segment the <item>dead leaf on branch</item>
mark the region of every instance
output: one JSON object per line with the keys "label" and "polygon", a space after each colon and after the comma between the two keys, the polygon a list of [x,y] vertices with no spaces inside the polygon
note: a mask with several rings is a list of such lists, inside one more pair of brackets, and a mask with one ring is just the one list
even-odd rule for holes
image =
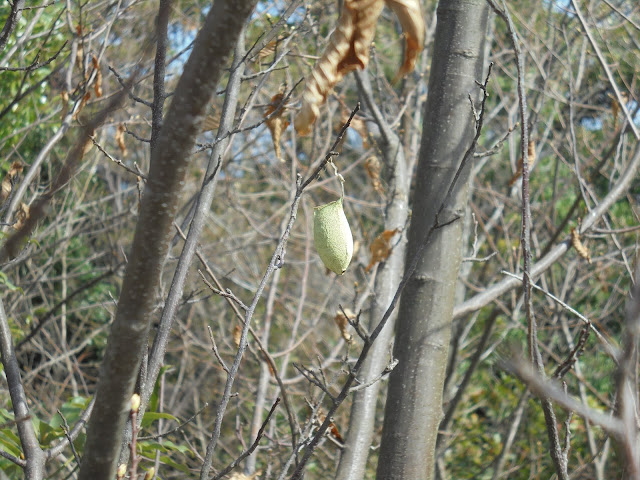
{"label": "dead leaf on branch", "polygon": [[220,117],[217,113],[217,110],[215,106],[213,106],[213,115],[207,115],[203,123],[201,132],[203,133],[209,131],[217,131],[219,127],[220,123]]}
{"label": "dead leaf on branch", "polygon": [[337,28],[332,34],[325,50],[313,70],[302,96],[302,107],[295,119],[295,129],[301,135],[307,135],[319,114],[319,109],[337,83],[341,81],[347,73],[357,69],[364,69],[368,64],[370,47],[375,35],[377,21],[386,2],[398,17],[405,32],[407,43],[404,62],[399,72],[400,77],[413,69],[415,62],[424,42],[425,29],[424,20],[420,8],[419,0],[344,0]]}
{"label": "dead leaf on branch", "polygon": [[344,314],[340,308],[334,318],[334,322],[338,327],[344,340],[348,343],[350,343],[352,339],[352,336],[349,332],[349,319],[353,320],[357,316],[349,309],[344,309]]}
{"label": "dead leaf on branch", "polygon": [[22,202],[21,202],[15,214],[16,221],[12,227],[16,230],[20,230],[30,217],[30,207]]}
{"label": "dead leaf on branch", "polygon": [[66,116],[68,112],[68,108],[69,96],[68,92],[65,90],[63,90],[60,95],[62,103],[61,114],[61,121],[63,121]]}
{"label": "dead leaf on branch", "polygon": [[[531,168],[535,162],[536,158],[535,146],[535,142],[531,139],[528,144],[527,156],[527,160],[529,168]],[[509,187],[513,186],[518,180],[522,175],[523,171],[523,167],[522,158],[520,158],[518,162],[517,170],[512,177],[509,182]]]}
{"label": "dead leaf on branch", "polygon": [[396,15],[402,27],[405,38],[405,47],[404,60],[400,69],[391,83],[396,83],[400,78],[414,70],[416,61],[423,48],[426,32],[426,28],[419,1],[417,0],[385,0],[386,4]]}
{"label": "dead leaf on branch", "polygon": [[115,138],[115,140],[121,152],[122,157],[126,157],[128,152],[126,145],[124,141],[124,135],[126,128],[124,124],[120,124],[117,128]]}
{"label": "dead leaf on branch", "polygon": [[378,263],[387,259],[392,251],[391,243],[391,239],[396,233],[401,232],[399,228],[391,230],[386,230],[376,237],[370,246],[371,258],[369,265],[364,269],[368,272]]}
{"label": "dead leaf on branch", "polygon": [[97,131],[93,130],[83,143],[82,151],[81,155],[82,155],[81,159],[82,158],[92,149],[94,145],[93,139],[95,136],[96,132]]}
{"label": "dead leaf on branch", "polygon": [[280,35],[275,39],[272,40],[263,47],[254,58],[253,61],[260,62],[267,57],[268,57],[276,52],[279,43],[288,37],[288,33],[283,35]]}
{"label": "dead leaf on branch", "polygon": [[19,161],[14,161],[11,165],[8,171],[3,179],[1,184],[0,199],[0,204],[3,204],[9,197],[17,180],[17,177],[22,173],[24,166],[23,162]]}
{"label": "dead leaf on branch", "polygon": [[592,261],[589,249],[583,244],[580,238],[579,232],[573,226],[570,231],[571,233],[571,241],[572,245],[575,249],[579,256],[584,259],[591,265]]}
{"label": "dead leaf on branch", "polygon": [[[282,134],[289,125],[289,121],[284,116],[286,112],[285,106],[281,105],[285,96],[283,92],[272,96],[270,105],[264,115],[265,118],[267,118],[266,123],[271,133],[276,156],[280,161],[284,161],[281,154],[281,148],[280,141]],[[276,112],[279,107],[281,109]]]}
{"label": "dead leaf on branch", "polygon": [[236,325],[234,328],[233,333],[233,341],[237,348],[239,348],[240,344],[242,331],[242,327],[240,325]]}
{"label": "dead leaf on branch", "polygon": [[78,108],[74,114],[73,117],[74,120],[77,120],[80,113],[86,105],[88,101],[91,97],[91,93],[90,92],[86,92],[82,99]]}
{"label": "dead leaf on branch", "polygon": [[380,179],[381,167],[380,161],[376,156],[372,156],[367,159],[365,163],[365,169],[370,179],[371,179],[372,185],[375,191],[382,195],[384,194],[384,189]]}
{"label": "dead leaf on branch", "polygon": [[96,75],[94,83],[94,90],[97,98],[103,96],[102,83],[102,75],[99,63],[97,57],[93,54],[92,61],[92,65],[96,72]]}
{"label": "dead leaf on branch", "polygon": [[[329,424],[329,428],[328,433],[330,432],[333,437],[337,440],[342,443],[344,443],[344,440],[334,422],[331,421]],[[320,409],[318,412],[318,421],[320,424],[324,423],[326,417]]]}

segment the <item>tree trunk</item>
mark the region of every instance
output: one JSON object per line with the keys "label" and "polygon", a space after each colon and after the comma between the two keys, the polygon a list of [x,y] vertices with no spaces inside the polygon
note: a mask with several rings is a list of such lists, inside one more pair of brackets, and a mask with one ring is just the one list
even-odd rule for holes
{"label": "tree trunk", "polygon": [[[391,375],[385,412],[384,428],[377,473],[378,480],[397,479],[432,479],[434,469],[434,452],[438,429],[442,416],[442,392],[447,360],[456,282],[461,259],[463,220],[459,219],[433,233],[415,272],[404,290],[400,306],[394,354],[400,362]],[[440,2],[437,12],[438,17],[416,186],[413,196],[413,214],[409,234],[407,263],[413,259],[420,244],[434,224],[440,206],[474,134],[474,125],[468,95],[477,98],[478,89],[474,82],[482,79],[483,62],[488,10],[484,0],[448,0]],[[442,224],[464,215],[467,200],[469,168],[468,164],[438,220]]]}
{"label": "tree trunk", "polygon": [[[389,353],[396,315],[392,315],[372,346],[368,356],[363,365],[358,380],[361,384],[375,383],[366,388],[356,391],[353,398],[349,422],[349,427],[335,480],[357,480],[365,477],[366,467],[374,432],[375,414],[380,388],[379,376],[390,362]],[[383,120],[380,111],[373,113],[382,134],[379,139],[385,164],[390,171],[386,179],[388,186],[388,200],[385,212],[384,230],[402,229],[406,225],[408,213],[408,196],[410,180],[403,148],[399,138]],[[396,243],[389,257],[378,266],[369,315],[369,331],[373,330],[384,314],[392,300],[403,274],[403,265],[406,246],[406,242],[403,238],[398,242],[396,237],[391,241]],[[370,83],[366,71],[356,73],[360,86],[361,93],[369,110],[377,109],[373,101]]]}
{"label": "tree trunk", "polygon": [[157,300],[156,296],[162,267],[172,238],[173,224],[192,148],[204,116],[204,112],[212,97],[233,46],[256,0],[229,2],[218,0],[212,7],[196,40],[193,51],[184,69],[151,159],[151,167],[141,205],[139,218],[115,319],[110,334],[97,390],[95,407],[89,422],[85,452],[79,474],[79,480],[110,480],[115,477],[117,461],[130,401],[140,364],[142,348],[146,348],[150,323]]}

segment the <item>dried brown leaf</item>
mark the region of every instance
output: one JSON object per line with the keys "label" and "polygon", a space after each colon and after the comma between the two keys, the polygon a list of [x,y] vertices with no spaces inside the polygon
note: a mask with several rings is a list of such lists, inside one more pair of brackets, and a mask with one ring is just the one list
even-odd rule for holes
{"label": "dried brown leaf", "polygon": [[374,190],[380,194],[384,194],[384,189],[380,179],[381,165],[379,159],[375,156],[371,156],[366,160],[365,165],[365,169],[368,175],[371,180]]}
{"label": "dried brown leaf", "polygon": [[13,186],[17,180],[17,176],[18,176],[22,173],[24,166],[23,162],[19,161],[14,161],[11,165],[8,171],[3,179],[1,184],[0,197],[0,203],[4,203],[9,197],[13,188]]}
{"label": "dried brown leaf", "polygon": [[[535,146],[535,142],[531,139],[528,144],[527,155],[527,159],[529,168],[531,168],[535,162],[536,158]],[[509,182],[509,187],[513,186],[518,180],[522,175],[523,171],[523,167],[522,158],[520,158],[518,162],[517,170],[512,177]]]}
{"label": "dried brown leaf", "polygon": [[[330,422],[329,425],[329,431],[333,437],[337,439],[339,442],[344,443],[344,440],[334,422]],[[324,414],[319,412],[318,415],[318,422],[322,424],[325,421],[326,417]]]}
{"label": "dried brown leaf", "polygon": [[239,348],[241,339],[242,329],[240,325],[236,325],[234,328],[233,333],[233,341],[237,348]]}
{"label": "dried brown leaf", "polygon": [[30,207],[24,203],[21,202],[15,213],[15,218],[16,220],[13,226],[14,229],[17,230],[21,229],[22,227],[30,217]]}
{"label": "dried brown leaf", "polygon": [[571,241],[572,245],[575,249],[579,256],[584,259],[591,265],[592,261],[589,249],[582,243],[580,238],[579,233],[576,229],[572,227],[570,231],[571,231]]}
{"label": "dried brown leaf", "polygon": [[339,309],[334,318],[334,322],[338,327],[344,340],[349,343],[353,339],[349,331],[349,319],[355,319],[356,315],[349,309],[344,309],[344,313]]}
{"label": "dried brown leaf", "polygon": [[62,103],[61,114],[61,120],[64,120],[68,112],[68,108],[69,96],[68,92],[65,90],[63,90],[60,95]]}
{"label": "dried brown leaf", "polygon": [[[273,96],[269,106],[264,115],[265,118],[269,117],[266,121],[267,126],[271,133],[276,156],[280,161],[284,161],[281,154],[281,148],[280,141],[282,133],[284,132],[289,125],[289,121],[284,118],[287,109],[283,106],[280,106],[284,98],[284,93],[280,93]],[[281,110],[275,111],[280,107]],[[271,115],[275,112],[277,112],[273,115]]]}
{"label": "dried brown leaf", "polygon": [[124,134],[126,130],[126,128],[123,124],[119,124],[117,128],[115,138],[115,140],[120,150],[123,157],[126,157],[127,153],[128,153],[126,145],[124,141]]}
{"label": "dried brown leaf", "polygon": [[302,107],[295,119],[295,129],[301,135],[307,135],[319,114],[319,108],[325,101],[328,95],[336,84],[348,73],[358,68],[363,69],[368,65],[370,46],[375,34],[376,24],[384,5],[384,0],[345,0],[341,12],[337,27],[330,37],[328,44],[322,56],[315,66],[307,83],[302,98]]}
{"label": "dried brown leaf", "polygon": [[365,268],[367,273],[378,263],[387,259],[390,254],[392,249],[390,239],[401,230],[397,228],[392,230],[386,230],[376,237],[370,246],[371,258],[369,265]]}
{"label": "dried brown leaf", "polygon": [[329,39],[328,45],[313,71],[302,96],[302,106],[295,120],[296,131],[301,135],[307,135],[319,114],[319,109],[336,84],[349,72],[367,67],[369,59],[369,50],[375,34],[377,21],[385,3],[391,8],[398,17],[405,33],[406,42],[405,59],[395,79],[399,78],[414,68],[416,60],[423,47],[425,35],[425,25],[419,0],[344,0],[337,28]]}
{"label": "dried brown leaf", "polygon": [[86,105],[88,101],[91,97],[91,93],[90,92],[86,92],[82,99],[78,108],[74,114],[73,117],[74,120],[77,120],[78,116],[83,109]]}
{"label": "dried brown leaf", "polygon": [[406,43],[403,64],[393,80],[393,84],[408,73],[414,70],[416,61],[423,48],[425,39],[426,27],[419,0],[385,0],[386,5],[395,13],[403,29]]}
{"label": "dried brown leaf", "polygon": [[217,131],[219,127],[219,116],[207,115],[203,123],[201,132],[203,133],[209,131]]}
{"label": "dried brown leaf", "polygon": [[83,70],[84,55],[84,51],[81,45],[78,45],[76,53],[75,63],[77,68],[81,71]]}
{"label": "dried brown leaf", "polygon": [[94,89],[95,93],[98,98],[103,95],[102,84],[102,75],[99,63],[97,58],[94,54],[92,57],[92,65],[96,72],[96,75],[94,85]]}

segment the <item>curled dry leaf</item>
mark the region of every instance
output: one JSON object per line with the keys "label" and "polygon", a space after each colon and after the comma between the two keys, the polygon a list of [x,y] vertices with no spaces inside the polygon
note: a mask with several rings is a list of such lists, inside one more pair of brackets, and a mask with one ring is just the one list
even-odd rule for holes
{"label": "curled dry leaf", "polygon": [[83,109],[86,105],[88,101],[91,97],[91,93],[90,92],[86,92],[82,99],[78,108],[74,114],[73,117],[74,120],[77,120],[78,116]]}
{"label": "curled dry leaf", "polygon": [[16,220],[13,226],[14,230],[20,230],[25,223],[26,223],[30,216],[30,207],[24,203],[21,202],[15,213],[15,218]]}
{"label": "curled dry leaf", "polygon": [[212,131],[217,132],[220,124],[220,116],[217,112],[217,108],[213,104],[213,114],[206,116],[202,126],[201,132],[203,133],[208,131]]}
{"label": "curled dry leaf", "polygon": [[94,54],[92,57],[92,65],[96,72],[96,75],[94,85],[94,89],[95,93],[98,98],[103,95],[102,84],[102,75],[99,63],[97,58]]}
{"label": "curled dry leaf", "polygon": [[337,28],[332,34],[325,51],[313,70],[302,97],[302,107],[295,120],[296,131],[301,135],[307,135],[319,114],[319,109],[333,88],[349,72],[367,67],[369,59],[369,50],[375,34],[376,24],[385,3],[391,8],[398,17],[405,32],[406,40],[405,58],[396,78],[404,75],[413,69],[418,55],[422,49],[425,35],[425,26],[419,0],[344,0]]}
{"label": "curled dry leaf", "polygon": [[335,323],[338,327],[344,340],[348,343],[352,341],[352,336],[349,332],[349,319],[353,320],[357,316],[349,309],[344,309],[344,314],[341,309],[339,309],[334,318]]}
{"label": "curled dry leaf", "polygon": [[233,341],[237,348],[239,348],[241,339],[242,329],[240,325],[236,325],[234,328],[233,333]]}
{"label": "curled dry leaf", "polygon": [[302,99],[302,107],[295,120],[295,127],[297,132],[302,135],[308,134],[319,113],[319,108],[325,101],[327,96],[338,82],[348,73],[358,68],[362,69],[367,66],[369,59],[369,50],[375,34],[376,24],[384,5],[384,0],[344,0],[337,28],[330,37],[325,51],[313,70],[305,88]]}
{"label": "curled dry leaf", "polygon": [[263,117],[267,118],[266,123],[271,133],[276,155],[276,156],[280,161],[284,161],[281,155],[280,139],[282,134],[289,125],[289,121],[284,118],[286,110],[285,106],[282,104],[285,96],[283,92],[275,95],[271,98],[271,102]]}
{"label": "curled dry leaf", "polygon": [[20,161],[14,161],[11,165],[7,173],[3,179],[1,184],[0,199],[0,204],[4,203],[8,199],[17,180],[17,177],[23,172],[24,164]]}
{"label": "curled dry leaf", "polygon": [[60,95],[62,103],[61,114],[61,121],[63,121],[66,116],[68,112],[69,93],[65,90],[63,90]]}
{"label": "curled dry leaf", "polygon": [[203,123],[202,128],[202,133],[210,131],[217,131],[219,127],[219,118],[211,115],[207,115]]}
{"label": "curled dry leaf", "polygon": [[79,44],[76,51],[75,65],[81,72],[83,69],[84,55],[84,51],[81,44]]}
{"label": "curled dry leaf", "polygon": [[[536,158],[535,146],[535,142],[531,139],[528,144],[527,154],[527,158],[528,166],[531,168],[535,162]],[[509,182],[509,187],[513,186],[518,180],[522,176],[523,168],[522,158],[520,158],[518,162],[517,170]]]}
{"label": "curled dry leaf", "polygon": [[422,13],[419,0],[385,0],[386,4],[397,16],[405,35],[405,51],[403,64],[393,80],[394,84],[406,74],[414,70],[416,61],[424,45],[426,30],[425,22]]}
{"label": "curled dry leaf", "polygon": [[376,237],[370,246],[371,258],[369,265],[365,268],[367,273],[378,263],[387,259],[392,250],[390,241],[393,236],[401,230],[397,228],[392,230],[386,230]]}
{"label": "curled dry leaf", "polygon": [[93,139],[95,136],[95,130],[93,130],[87,137],[84,142],[82,152],[82,157],[84,157],[93,147],[94,146]]}
{"label": "curled dry leaf", "polygon": [[380,179],[381,165],[379,160],[376,156],[372,156],[367,159],[365,163],[365,167],[367,174],[371,180],[374,190],[380,194],[384,194],[384,189]]}
{"label": "curled dry leaf", "polygon": [[275,53],[278,47],[278,45],[282,40],[286,39],[288,35],[280,35],[275,39],[266,44],[256,55],[253,60],[257,62],[260,62],[267,57]]}
{"label": "curled dry leaf", "polygon": [[589,249],[582,243],[580,238],[579,233],[576,229],[572,227],[571,230],[571,241],[572,245],[575,249],[579,256],[584,259],[591,265],[592,261]]}
{"label": "curled dry leaf", "polygon": [[[334,422],[330,422],[329,427],[329,431],[334,438],[340,442],[344,444],[344,440]],[[318,413],[318,422],[321,424],[325,421],[326,417],[320,410]]]}
{"label": "curled dry leaf", "polygon": [[128,153],[126,145],[124,141],[124,134],[126,130],[126,128],[123,124],[119,124],[116,131],[115,140],[120,150],[123,157],[126,157],[127,153]]}

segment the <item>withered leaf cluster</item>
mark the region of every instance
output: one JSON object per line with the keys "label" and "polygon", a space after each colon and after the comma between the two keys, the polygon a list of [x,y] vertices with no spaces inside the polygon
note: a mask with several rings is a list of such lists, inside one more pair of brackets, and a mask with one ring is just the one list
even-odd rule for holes
{"label": "withered leaf cluster", "polygon": [[401,230],[397,228],[392,230],[386,230],[376,237],[370,246],[371,258],[369,265],[365,268],[366,272],[369,272],[376,264],[385,260],[389,257],[392,249],[391,244],[391,238]]}
{"label": "withered leaf cluster", "polygon": [[302,97],[302,107],[295,119],[295,127],[297,132],[302,135],[308,134],[319,113],[319,109],[335,85],[343,79],[346,74],[354,70],[365,68],[368,64],[370,47],[374,37],[378,19],[385,4],[389,6],[397,16],[403,28],[406,38],[405,58],[398,75],[404,75],[413,69],[418,55],[423,48],[425,33],[425,23],[418,0],[345,0],[341,12],[338,25],[330,38],[327,46],[311,74]]}
{"label": "withered leaf cluster", "polygon": [[282,104],[285,96],[283,92],[272,96],[270,104],[264,115],[266,119],[266,123],[271,133],[275,151],[277,158],[282,161],[280,140],[282,134],[289,125],[289,121],[284,117],[286,110]]}
{"label": "withered leaf cluster", "polygon": [[348,343],[352,341],[352,336],[349,331],[349,319],[355,319],[356,315],[349,309],[344,309],[344,313],[339,309],[334,318],[334,322],[339,329],[344,340]]}

